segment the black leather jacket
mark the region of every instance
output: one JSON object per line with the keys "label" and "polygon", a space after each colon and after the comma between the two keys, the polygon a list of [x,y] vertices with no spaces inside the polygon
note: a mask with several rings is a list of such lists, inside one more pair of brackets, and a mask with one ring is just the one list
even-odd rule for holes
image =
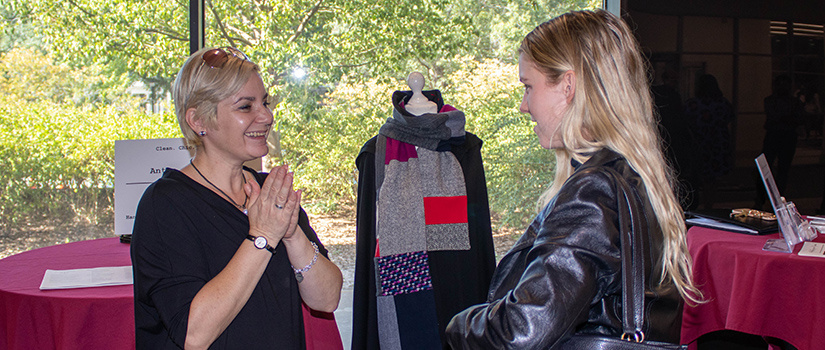
{"label": "black leather jacket", "polygon": [[564,341],[576,332],[621,336],[621,253],[618,227],[616,173],[625,178],[643,204],[649,234],[644,238],[646,275],[645,330],[646,339],[679,343],[682,301],[675,287],[656,288],[662,266],[662,233],[647,197],[640,177],[619,154],[603,148],[577,169],[552,201],[542,210],[523,235],[497,266],[489,291],[487,303],[471,307],[454,316],[446,330],[449,344],[456,349],[544,349],[561,348]]}

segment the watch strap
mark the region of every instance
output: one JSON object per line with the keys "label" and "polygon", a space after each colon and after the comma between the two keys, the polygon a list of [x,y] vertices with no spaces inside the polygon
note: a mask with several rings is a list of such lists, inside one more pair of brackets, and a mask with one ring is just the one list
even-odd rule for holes
{"label": "watch strap", "polygon": [[[275,248],[274,248],[270,245],[267,243],[265,247],[261,248],[258,248],[259,247],[255,246],[257,249],[265,249],[272,253],[274,255],[276,252]],[[255,240],[259,237],[254,236],[250,234],[247,234],[246,239],[247,239],[253,242],[253,247],[255,242]]]}

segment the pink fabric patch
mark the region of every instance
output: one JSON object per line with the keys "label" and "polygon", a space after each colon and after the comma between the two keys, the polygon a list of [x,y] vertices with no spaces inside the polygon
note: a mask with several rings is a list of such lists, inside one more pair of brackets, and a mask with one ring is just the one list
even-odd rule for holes
{"label": "pink fabric patch", "polygon": [[411,158],[417,158],[417,154],[415,146],[387,137],[386,151],[385,158],[385,165],[389,164],[391,160],[396,160],[402,162],[407,162]]}
{"label": "pink fabric patch", "polygon": [[457,110],[456,108],[450,105],[444,104],[439,112],[440,113],[444,113]]}
{"label": "pink fabric patch", "polygon": [[324,350],[339,350],[343,349],[343,344],[337,324],[333,313],[328,313],[310,309],[307,305],[302,303],[302,307],[306,345],[307,350],[323,349]]}

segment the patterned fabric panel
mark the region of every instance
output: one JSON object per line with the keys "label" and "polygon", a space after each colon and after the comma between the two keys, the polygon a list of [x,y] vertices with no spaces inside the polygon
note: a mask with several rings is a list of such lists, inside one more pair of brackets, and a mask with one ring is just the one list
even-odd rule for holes
{"label": "patterned fabric panel", "polygon": [[377,271],[380,290],[377,291],[379,295],[393,295],[414,293],[419,291],[432,289],[431,279],[429,269],[428,255],[426,251],[415,252],[399,254],[375,258],[376,269]]}

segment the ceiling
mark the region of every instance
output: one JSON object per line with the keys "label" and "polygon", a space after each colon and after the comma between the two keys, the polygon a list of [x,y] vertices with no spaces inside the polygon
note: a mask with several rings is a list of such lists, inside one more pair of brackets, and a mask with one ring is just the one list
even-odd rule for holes
{"label": "ceiling", "polygon": [[825,24],[825,3],[821,0],[680,0],[625,0],[629,9],[635,11],[654,14],[745,18],[763,19],[804,23],[817,24]]}

